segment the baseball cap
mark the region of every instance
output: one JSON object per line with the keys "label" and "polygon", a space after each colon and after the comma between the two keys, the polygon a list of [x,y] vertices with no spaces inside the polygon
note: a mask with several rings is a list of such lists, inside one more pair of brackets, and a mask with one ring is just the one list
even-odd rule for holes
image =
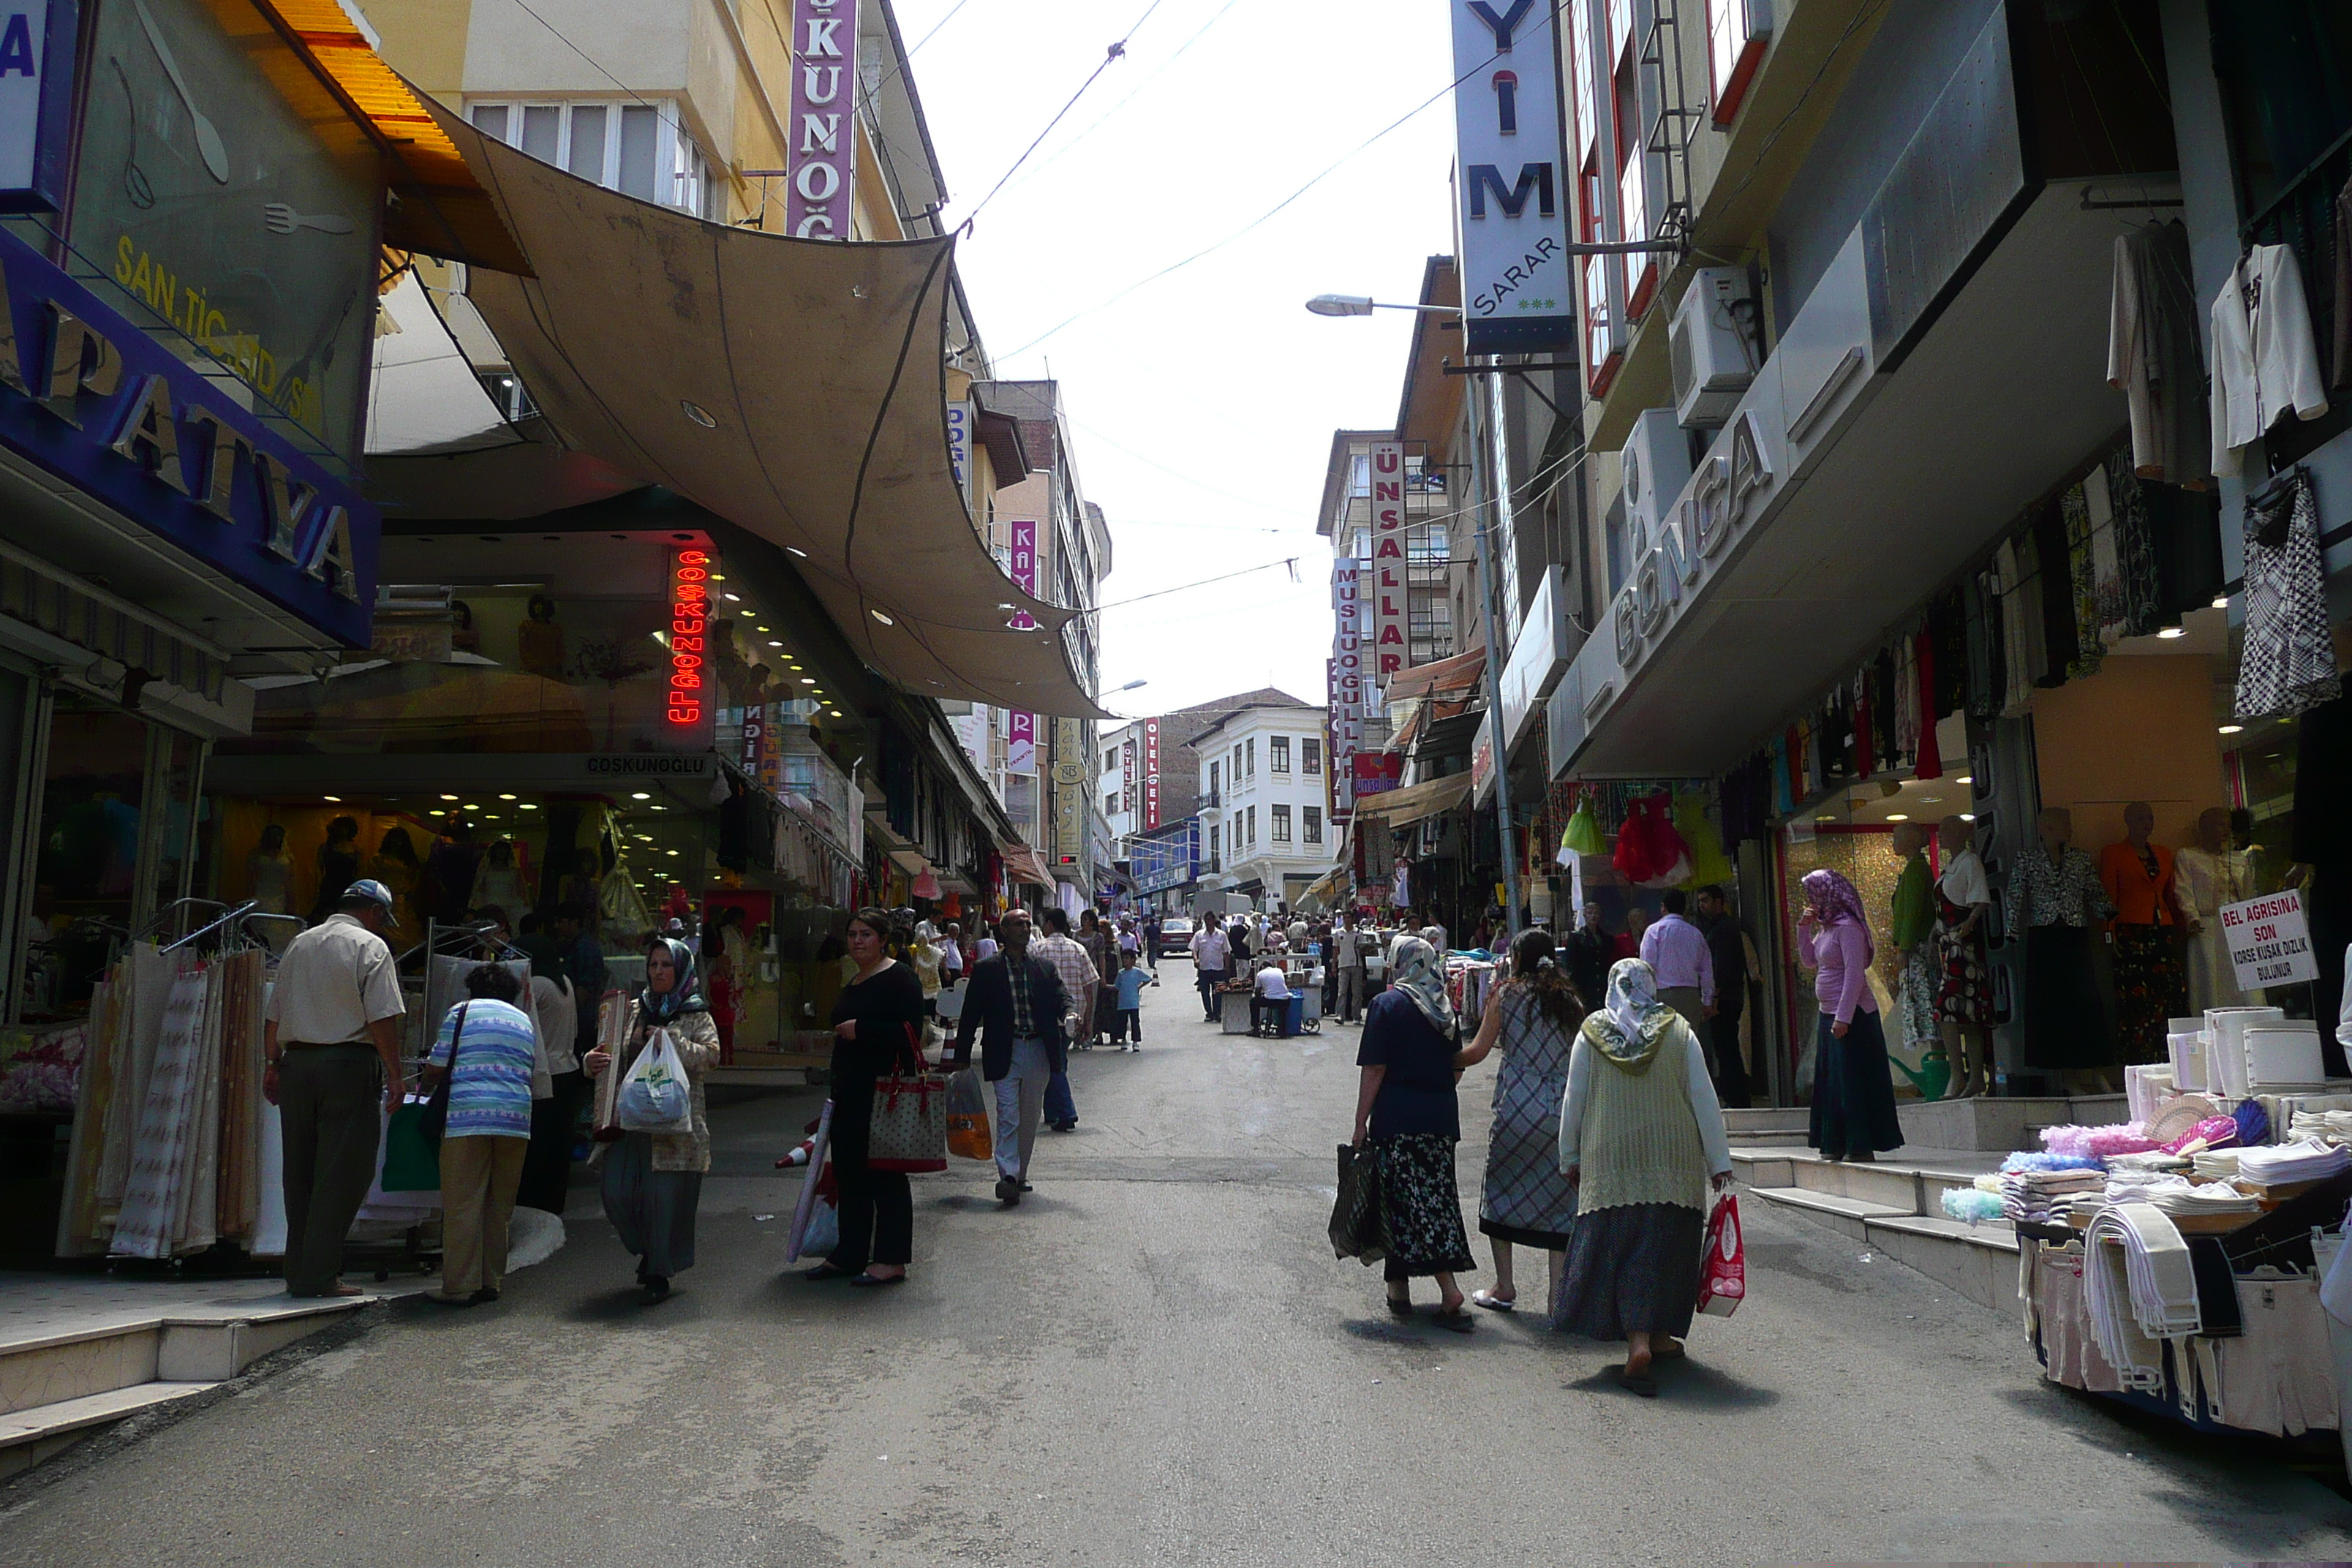
{"label": "baseball cap", "polygon": [[342,896],[346,899],[366,899],[380,904],[387,910],[394,909],[395,900],[393,894],[381,881],[372,879],[365,879],[352,882]]}

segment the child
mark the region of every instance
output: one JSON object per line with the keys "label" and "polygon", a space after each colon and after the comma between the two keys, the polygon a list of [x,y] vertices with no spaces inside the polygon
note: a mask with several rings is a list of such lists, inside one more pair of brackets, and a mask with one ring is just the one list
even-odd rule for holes
{"label": "child", "polygon": [[1158,985],[1157,978],[1139,966],[1139,952],[1132,948],[1121,950],[1120,967],[1117,979],[1118,1010],[1111,1037],[1123,1052],[1139,1052],[1140,1037],[1139,1005],[1141,990],[1146,985]]}

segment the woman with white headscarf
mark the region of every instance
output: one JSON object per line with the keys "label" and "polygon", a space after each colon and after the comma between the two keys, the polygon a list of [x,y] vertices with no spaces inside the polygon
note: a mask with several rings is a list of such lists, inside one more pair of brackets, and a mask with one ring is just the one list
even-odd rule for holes
{"label": "woman with white headscarf", "polygon": [[1696,1301],[1709,1184],[1719,1191],[1732,1181],[1727,1137],[1701,1045],[1685,1020],[1658,999],[1654,973],[1640,959],[1625,959],[1612,966],[1605,1006],[1586,1018],[1573,1049],[1559,1131],[1559,1165],[1580,1193],[1566,1267],[1554,1303],[1553,1328],[1601,1341],[1630,1343],[1620,1383],[1643,1397],[1655,1397],[1653,1359],[1680,1357]]}
{"label": "woman with white headscarf", "polygon": [[1392,985],[1373,1001],[1366,1015],[1358,1059],[1361,1073],[1353,1142],[1376,1151],[1388,1307],[1398,1317],[1411,1316],[1409,1279],[1433,1275],[1441,1291],[1438,1325],[1463,1333],[1473,1328],[1454,1276],[1474,1267],[1459,1201],[1454,1158],[1460,1126],[1456,1094],[1461,1043],[1457,1021],[1433,949],[1415,936],[1396,943]]}

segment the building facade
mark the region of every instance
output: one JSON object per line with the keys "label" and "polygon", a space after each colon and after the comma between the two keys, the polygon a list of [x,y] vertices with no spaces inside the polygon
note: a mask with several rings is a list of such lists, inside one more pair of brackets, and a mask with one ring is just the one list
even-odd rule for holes
{"label": "building facade", "polygon": [[1202,889],[1229,891],[1290,907],[1332,868],[1335,841],[1329,826],[1324,709],[1295,700],[1251,703],[1234,710],[1203,729],[1188,742],[1204,782],[1202,794],[1206,837],[1202,851]]}

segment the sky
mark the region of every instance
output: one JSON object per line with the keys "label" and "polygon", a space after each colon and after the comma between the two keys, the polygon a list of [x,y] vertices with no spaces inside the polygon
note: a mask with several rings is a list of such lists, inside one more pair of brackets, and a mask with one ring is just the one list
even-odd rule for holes
{"label": "sky", "polygon": [[[1102,685],[1115,712],[1146,716],[1269,684],[1319,704],[1331,635],[1328,546],[1314,531],[1333,430],[1391,426],[1400,401],[1412,314],[1333,319],[1307,314],[1303,301],[1326,291],[1414,301],[1427,257],[1451,249],[1447,174],[1453,148],[1447,9],[1428,0],[895,0],[916,83],[950,194],[946,222],[976,221],[958,257],[981,334],[1001,377],[1060,379],[1081,490],[1110,521],[1114,570],[1105,583]],[[988,193],[1125,34],[1129,46],[992,198]],[[1197,589],[1163,591],[1297,555],[1297,584],[1280,567]],[[1155,282],[1150,275],[1237,233],[1221,249]],[[1339,165],[1277,215],[1264,216],[1335,163]],[[1425,102],[1428,106],[1367,148],[1366,141]]]}

